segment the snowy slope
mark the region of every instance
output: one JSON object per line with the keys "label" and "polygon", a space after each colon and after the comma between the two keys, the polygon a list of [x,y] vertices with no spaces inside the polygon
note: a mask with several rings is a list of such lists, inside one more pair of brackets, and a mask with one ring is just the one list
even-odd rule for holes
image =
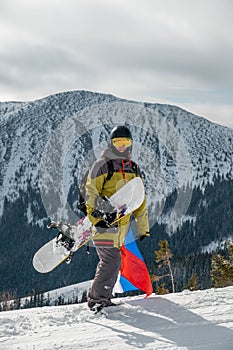
{"label": "snowy slope", "polygon": [[88,310],[86,303],[66,306],[48,307],[4,312],[0,312],[0,350],[79,350],[83,349],[110,350],[130,349],[161,350],[229,350],[233,349],[233,286],[222,289],[214,289],[193,292],[185,291],[181,293],[158,296],[153,295],[147,299],[141,297],[122,298],[123,304],[116,307],[107,309],[108,315],[95,315]]}

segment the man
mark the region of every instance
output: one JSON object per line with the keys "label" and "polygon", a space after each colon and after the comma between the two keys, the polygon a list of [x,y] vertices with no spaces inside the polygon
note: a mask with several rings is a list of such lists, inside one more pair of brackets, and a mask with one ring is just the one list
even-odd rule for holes
{"label": "man", "polygon": [[[95,310],[99,306],[109,306],[114,305],[111,300],[112,292],[114,286],[116,282],[121,265],[121,254],[120,249],[123,243],[129,228],[130,220],[128,216],[120,220],[119,224],[110,225],[116,219],[116,208],[112,207],[110,203],[107,199],[128,182],[135,177],[141,175],[138,165],[131,160],[132,146],[133,142],[130,130],[125,126],[117,126],[112,131],[110,137],[110,141],[102,156],[93,165],[88,176],[86,185],[87,203],[87,214],[91,222],[96,228],[98,233],[93,240],[100,260],[98,264],[94,280],[88,295],[88,305],[91,310]],[[148,214],[146,204],[146,198],[139,208],[133,212],[137,224],[139,235],[143,238],[149,236],[149,231]],[[111,176],[109,176],[109,169],[111,166]],[[102,217],[105,212],[105,219]]]}

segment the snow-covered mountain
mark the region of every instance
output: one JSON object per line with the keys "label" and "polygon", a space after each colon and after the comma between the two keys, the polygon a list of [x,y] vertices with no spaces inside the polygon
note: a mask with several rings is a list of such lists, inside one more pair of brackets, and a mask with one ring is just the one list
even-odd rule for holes
{"label": "snow-covered mountain", "polygon": [[156,349],[177,350],[199,349],[208,350],[229,350],[233,348],[233,286],[221,289],[213,289],[191,292],[186,290],[181,293],[169,294],[160,296],[152,295],[146,299],[142,296],[122,298],[119,306],[106,309],[108,315],[94,314],[88,310],[86,303],[73,305],[57,306],[2,312],[0,314],[0,349],[21,350],[29,349],[44,350],[55,350],[70,349],[77,350],[93,348],[97,350],[117,349],[135,349],[142,348],[148,350]]}
{"label": "snow-covered mountain", "polygon": [[152,232],[152,237],[145,250],[152,252],[148,260],[151,265],[153,260],[153,252],[159,239],[171,237],[172,247],[178,255],[182,252],[186,255],[199,251],[213,242],[224,241],[232,234],[232,215],[233,149],[233,130],[210,122],[175,106],[139,102],[125,100],[109,95],[85,91],[75,91],[57,94],[33,102],[8,102],[0,103],[0,219],[1,235],[0,258],[0,276],[4,290],[9,289],[18,290],[25,295],[35,286],[44,290],[49,288],[73,283],[78,270],[79,281],[92,278],[96,258],[93,253],[88,259],[78,254],[77,261],[65,273],[66,277],[63,277],[66,266],[48,276],[38,275],[31,266],[32,256],[39,247],[53,236],[45,227],[50,219],[64,219],[74,223],[80,215],[76,208],[77,200],[77,184],[90,165],[101,153],[108,141],[109,133],[113,126],[126,123],[130,128],[134,137],[133,159],[140,164],[145,182]]}
{"label": "snow-covered mountain", "polygon": [[[194,115],[174,106],[136,102],[119,99],[114,96],[82,91],[75,91],[54,95],[37,101],[25,103],[0,102],[0,157],[1,161],[0,182],[1,187],[0,198],[0,216],[3,215],[4,200],[14,201],[20,197],[21,190],[26,193],[29,187],[37,192],[39,188],[39,179],[43,181],[39,190],[45,198],[44,192],[52,191],[42,186],[55,187],[56,195],[62,187],[60,202],[56,204],[56,215],[59,211],[60,218],[67,215],[64,206],[64,197],[93,160],[99,155],[106,144],[109,132],[115,124],[128,123],[132,130],[134,138],[134,150],[133,157],[140,165],[145,175],[150,205],[155,208],[154,203],[162,199],[175,188],[181,187],[189,182],[192,187],[212,181],[214,176],[233,177],[233,130],[210,122],[203,118]],[[33,214],[33,203],[29,203],[26,209],[28,221],[40,223]],[[59,204],[63,210],[58,211]]]}

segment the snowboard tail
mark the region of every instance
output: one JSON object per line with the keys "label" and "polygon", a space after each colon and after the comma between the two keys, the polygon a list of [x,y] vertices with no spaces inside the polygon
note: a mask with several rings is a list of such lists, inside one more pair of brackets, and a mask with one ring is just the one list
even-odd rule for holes
{"label": "snowboard tail", "polygon": [[[41,273],[47,273],[55,269],[59,265],[65,261],[69,263],[74,253],[75,252],[89,242],[93,238],[95,234],[95,230],[91,225],[89,219],[86,217],[84,217],[78,221],[77,225],[70,225],[72,232],[69,231],[73,238],[74,243],[71,249],[58,240],[58,236],[48,242],[39,249],[35,254],[33,258],[33,265],[36,270]],[[61,225],[65,226],[66,222],[65,224],[63,221]],[[68,238],[70,236],[64,236]]]}

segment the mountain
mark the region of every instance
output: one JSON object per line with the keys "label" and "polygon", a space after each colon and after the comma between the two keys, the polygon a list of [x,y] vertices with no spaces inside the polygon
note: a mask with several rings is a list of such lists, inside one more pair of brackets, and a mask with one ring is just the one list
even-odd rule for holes
{"label": "mountain", "polygon": [[[232,349],[233,341],[233,315],[232,311],[233,303],[233,286],[221,289],[213,289],[191,292],[186,290],[180,293],[157,296],[153,294],[148,298],[141,296],[120,299],[123,303],[118,306],[106,309],[108,315],[94,314],[88,310],[86,303],[72,305],[52,306],[12,311],[0,312],[0,348],[14,350],[34,349],[38,350],[87,349],[93,348],[97,350],[114,349],[131,349],[142,348],[147,350],[156,349],[176,350],[187,349],[226,350]],[[73,290],[80,289],[78,285]]]}
{"label": "mountain", "polygon": [[210,245],[221,243],[232,236],[233,160],[233,130],[210,122],[175,106],[123,100],[113,96],[85,91],[71,91],[50,96],[31,102],[0,102],[0,225],[1,229],[0,266],[1,290],[10,290],[22,295],[28,294],[33,290],[46,290],[92,278],[94,273],[97,257],[93,248],[89,257],[83,248],[74,258],[69,268],[64,264],[48,275],[41,275],[34,271],[31,263],[33,255],[37,249],[55,234],[46,229],[46,224],[52,219],[62,219],[74,223],[81,215],[76,208],[78,183],[93,161],[99,156],[106,145],[110,131],[117,124],[128,124],[134,136],[133,159],[140,164],[145,183],[150,217],[151,239],[140,245],[143,252],[150,271],[156,270],[154,252],[160,239],[168,239],[174,255],[174,267],[177,278],[177,290],[181,290],[194,271],[202,276],[204,270],[206,277],[201,279],[201,288],[210,286],[210,280],[207,276],[210,268]]}

